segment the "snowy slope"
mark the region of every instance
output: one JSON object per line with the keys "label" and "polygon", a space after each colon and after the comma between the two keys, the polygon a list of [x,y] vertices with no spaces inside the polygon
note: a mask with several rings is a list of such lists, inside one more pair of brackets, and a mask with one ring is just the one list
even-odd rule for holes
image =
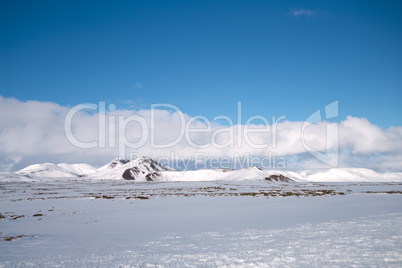
{"label": "snowy slope", "polygon": [[28,176],[19,174],[12,172],[0,172],[0,181],[3,182],[11,182],[26,181],[30,181],[33,179],[29,177]]}
{"label": "snowy slope", "polygon": [[280,172],[291,178],[298,180],[314,182],[370,182],[393,181],[402,181],[402,173],[378,173],[372,170],[363,168],[334,168],[330,169],[325,169],[309,170],[297,172]]}
{"label": "snowy slope", "polygon": [[57,167],[59,167],[74,174],[83,175],[91,174],[92,173],[97,172],[97,169],[93,167],[88,164],[84,163],[78,164],[73,164],[62,163],[57,165]]}
{"label": "snowy slope", "polygon": [[166,171],[161,173],[160,181],[206,181],[229,180],[264,180],[268,173],[259,169],[255,167],[250,167],[250,168],[238,170],[216,169],[210,169],[187,171]]}

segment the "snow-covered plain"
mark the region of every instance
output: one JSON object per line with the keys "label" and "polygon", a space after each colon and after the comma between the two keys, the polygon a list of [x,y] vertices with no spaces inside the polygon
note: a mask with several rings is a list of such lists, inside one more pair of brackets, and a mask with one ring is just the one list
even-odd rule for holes
{"label": "snow-covered plain", "polygon": [[346,168],[297,171],[284,171],[262,170],[256,167],[238,170],[222,169],[186,171],[177,171],[161,165],[149,158],[142,157],[130,162],[123,159],[116,159],[97,169],[87,164],[55,164],[49,163],[32,165],[16,172],[0,173],[0,267],[32,266],[59,267],[278,267],[290,266],[295,267],[349,266],[360,267],[375,266],[402,267],[402,173],[378,173],[369,169]]}
{"label": "snow-covered plain", "polygon": [[185,267],[323,267],[366,266],[387,267],[402,267],[402,183],[361,183],[271,182],[260,180],[189,182],[140,182],[121,180],[96,180],[86,177],[30,181],[0,181],[0,267]]}

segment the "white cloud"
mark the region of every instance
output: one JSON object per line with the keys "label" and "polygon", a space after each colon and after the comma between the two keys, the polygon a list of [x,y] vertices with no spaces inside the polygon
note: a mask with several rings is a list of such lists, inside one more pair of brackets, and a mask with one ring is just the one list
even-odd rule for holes
{"label": "white cloud", "polygon": [[[252,131],[247,138],[243,135],[239,135],[239,130],[245,131],[245,126],[236,124],[225,126],[213,121],[210,126],[203,120],[197,120],[179,111],[171,111],[164,109],[154,110],[154,126],[150,127],[152,114],[151,110],[118,110],[106,113],[106,131],[105,136],[106,146],[102,148],[82,149],[71,144],[65,134],[64,125],[65,119],[70,108],[49,102],[29,101],[23,102],[13,98],[4,98],[0,96],[0,156],[0,168],[4,170],[20,168],[24,165],[40,162],[88,162],[99,166],[117,156],[119,152],[118,145],[124,142],[136,143],[143,140],[143,144],[137,148],[128,148],[125,154],[134,153],[153,157],[168,156],[172,153],[183,157],[194,158],[195,153],[201,153],[207,157],[224,157],[233,158],[236,154],[243,155],[248,154],[263,157],[272,152],[276,157],[285,157],[289,160],[288,167],[293,169],[325,166],[308,153],[302,143],[302,122],[279,121],[276,132],[271,124],[264,133],[257,133],[265,125],[251,125],[247,126]],[[340,167],[355,166],[385,170],[402,171],[402,127],[394,127],[384,130],[365,119],[349,116],[338,124],[339,132]],[[81,142],[99,141],[99,114],[94,111],[88,112],[84,110],[74,114],[72,128],[74,136]],[[304,140],[309,146],[317,150],[335,152],[337,148],[337,136],[332,134],[326,139],[326,122],[321,122],[304,129]],[[204,130],[188,134],[189,139],[184,135],[177,139],[182,133],[182,126],[192,120],[191,128],[198,128]],[[154,134],[155,144],[165,144],[178,141],[168,148],[155,148],[151,143],[151,134]],[[119,120],[126,121],[126,125],[112,131],[113,119],[116,127]],[[252,145],[268,144],[268,148],[258,148]],[[109,138],[113,138],[113,133],[117,139],[112,139],[116,144],[109,143]],[[218,146],[211,146],[211,140],[217,141]],[[130,118],[136,120],[128,122]]]}
{"label": "white cloud", "polygon": [[317,11],[305,9],[291,9],[289,12],[289,14],[297,18],[304,17],[310,17],[317,14]]}
{"label": "white cloud", "polygon": [[377,126],[372,124],[365,118],[359,118],[348,116],[347,119],[340,124],[341,129],[340,136],[340,145],[344,148],[348,148],[355,154],[392,153],[402,153],[402,127],[392,127],[386,130],[384,130]]}

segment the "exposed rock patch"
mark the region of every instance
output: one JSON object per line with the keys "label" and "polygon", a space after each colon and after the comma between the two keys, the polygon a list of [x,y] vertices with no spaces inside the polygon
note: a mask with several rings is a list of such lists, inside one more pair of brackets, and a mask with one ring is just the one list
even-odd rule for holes
{"label": "exposed rock patch", "polygon": [[279,175],[270,175],[270,176],[265,178],[266,181],[270,181],[283,182],[291,182],[295,181],[287,177],[282,175],[282,174]]}
{"label": "exposed rock patch", "polygon": [[162,176],[158,173],[156,172],[151,173],[147,174],[145,178],[146,178],[147,181],[154,181],[154,180],[159,178],[160,177]]}
{"label": "exposed rock patch", "polygon": [[122,175],[123,179],[128,180],[135,180],[138,175],[140,172],[140,171],[137,167],[133,167],[133,168],[126,169]]}

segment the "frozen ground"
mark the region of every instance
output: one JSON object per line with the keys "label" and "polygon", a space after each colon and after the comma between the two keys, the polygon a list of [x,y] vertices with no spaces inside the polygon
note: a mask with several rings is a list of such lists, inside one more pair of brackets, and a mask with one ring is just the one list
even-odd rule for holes
{"label": "frozen ground", "polygon": [[48,182],[0,182],[0,267],[30,266],[61,267],[201,267],[270,267],[318,267],[327,266],[338,267],[351,266],[402,267],[402,183],[275,183],[263,181],[253,181],[136,183],[122,180],[82,180],[62,179]]}

